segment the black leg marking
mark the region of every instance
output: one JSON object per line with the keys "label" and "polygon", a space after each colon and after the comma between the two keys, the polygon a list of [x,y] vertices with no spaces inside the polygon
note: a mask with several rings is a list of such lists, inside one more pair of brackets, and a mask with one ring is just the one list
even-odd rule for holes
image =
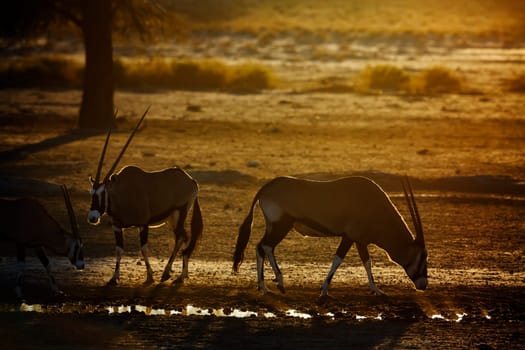
{"label": "black leg marking", "polygon": [[347,253],[351,247],[353,245],[354,241],[345,236],[344,236],[341,241],[336,252],[336,255],[340,257],[342,261],[344,259]]}
{"label": "black leg marking", "polygon": [[116,246],[121,247],[119,248],[124,249],[124,247],[123,234],[121,230],[117,231],[116,229],[114,232],[114,233],[116,244]]}
{"label": "black leg marking", "polygon": [[359,255],[363,263],[365,263],[370,260],[370,256],[368,250],[367,251],[367,246],[360,243],[356,243]]}
{"label": "black leg marking", "polygon": [[49,264],[49,259],[45,253],[45,252],[42,247],[37,247],[39,248],[35,248],[35,250],[36,254],[43,266],[47,269]]}
{"label": "black leg marking", "polygon": [[141,247],[142,247],[148,243],[148,235],[149,233],[148,226],[146,226],[142,228],[140,232],[140,239]]}

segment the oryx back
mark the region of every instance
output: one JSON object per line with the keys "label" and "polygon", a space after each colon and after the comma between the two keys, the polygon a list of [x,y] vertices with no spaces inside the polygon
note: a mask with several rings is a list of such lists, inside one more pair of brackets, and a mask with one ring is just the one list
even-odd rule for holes
{"label": "oryx back", "polygon": [[197,196],[198,188],[197,183],[185,172],[179,168],[173,168],[152,172],[147,172],[135,166],[127,166],[110,178],[108,185],[108,192],[110,201],[109,206],[113,220],[124,227],[152,225],[161,222],[176,210],[194,201]]}
{"label": "oryx back", "polygon": [[2,214],[2,224],[0,230],[0,236],[3,241],[15,242],[28,247],[49,246],[59,246],[63,241],[63,237],[66,231],[62,229],[58,222],[50,215],[41,203],[36,200],[29,198],[21,198],[19,199],[0,199],[0,211]]}
{"label": "oryx back", "polygon": [[[267,220],[276,221],[285,215],[294,219],[296,230],[305,235],[324,236],[347,236],[353,240],[365,243],[378,243],[384,239],[389,240],[385,235],[385,231],[404,231],[406,225],[387,195],[379,186],[369,179],[362,177],[348,177],[330,181],[317,181],[288,177],[282,177],[274,180],[262,188],[258,195],[259,204]],[[413,238],[408,234],[407,239]]]}

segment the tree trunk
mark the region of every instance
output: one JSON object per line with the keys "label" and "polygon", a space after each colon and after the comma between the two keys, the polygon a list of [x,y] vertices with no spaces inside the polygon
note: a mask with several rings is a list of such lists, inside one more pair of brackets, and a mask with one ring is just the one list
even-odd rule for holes
{"label": "tree trunk", "polygon": [[112,18],[111,1],[107,0],[82,0],[83,14],[82,29],[84,38],[85,54],[85,67],[83,93],[78,123],[78,127],[82,129],[107,129],[113,121],[113,105],[114,83],[113,68],[112,25]]}

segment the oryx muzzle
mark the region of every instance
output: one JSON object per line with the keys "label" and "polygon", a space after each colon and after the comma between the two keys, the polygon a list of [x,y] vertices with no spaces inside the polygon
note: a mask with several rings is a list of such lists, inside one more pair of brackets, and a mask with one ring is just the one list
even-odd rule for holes
{"label": "oryx muzzle", "polygon": [[[153,272],[150,265],[148,255],[148,233],[149,227],[166,222],[171,226],[175,236],[175,246],[162,276],[163,281],[169,278],[173,261],[178,251],[182,248],[183,270],[177,281],[183,281],[188,275],[188,261],[202,233],[203,227],[198,197],[198,183],[182,169],[175,167],[153,172],[145,171],[135,166],[126,166],[116,173],[114,171],[149,110],[149,106],[136,125],[110,169],[101,181],[101,170],[111,134],[111,127],[108,131],[97,169],[96,177],[91,179],[92,187],[90,193],[92,197],[91,207],[88,215],[88,222],[95,225],[99,223],[102,215],[106,213],[111,217],[116,241],[116,255],[117,261],[114,273],[109,283],[116,284],[120,276],[120,261],[124,246],[122,230],[131,227],[136,227],[140,229],[141,250],[147,270],[146,284],[153,282]],[[192,207],[191,234],[186,232],[185,223],[187,215]]]}
{"label": "oryx muzzle", "polygon": [[355,242],[368,276],[370,287],[375,294],[383,294],[374,282],[367,245],[374,244],[386,251],[392,260],[403,267],[417,289],[424,290],[427,285],[427,253],[419,214],[410,184],[406,180],[410,196],[405,192],[416,230],[415,238],[400,214],[385,192],[374,182],[367,178],[355,176],[329,181],[317,181],[288,177],[279,177],[266,184],[258,191],[253,200],[248,215],[240,227],[233,259],[233,269],[237,271],[244,258],[244,252],[250,236],[254,207],[257,201],[263,213],[266,224],[266,231],[256,248],[258,281],[258,286],[263,292],[267,291],[264,281],[263,270],[264,259],[268,258],[276,277],[279,289],[284,291],[283,278],[274,255],[274,248],[287,234],[292,228],[304,235],[323,237],[341,236],[342,239],[333,261],[332,267],[322,286],[322,296],[327,295],[329,285],[333,276],[349,249]]}

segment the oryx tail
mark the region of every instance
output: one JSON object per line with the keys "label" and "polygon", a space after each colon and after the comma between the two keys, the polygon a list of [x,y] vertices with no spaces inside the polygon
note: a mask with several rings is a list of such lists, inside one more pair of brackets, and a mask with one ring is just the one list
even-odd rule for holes
{"label": "oryx tail", "polygon": [[259,199],[259,195],[268,184],[260,189],[255,196],[253,200],[248,214],[239,228],[239,232],[234,253],[233,258],[233,268],[234,272],[238,272],[238,270],[244,259],[244,252],[248,243],[251,234],[252,224],[253,220],[254,208]]}
{"label": "oryx tail", "polygon": [[198,199],[198,197],[196,197],[193,204],[193,211],[190,224],[191,228],[191,239],[189,244],[185,250],[184,250],[183,254],[190,256],[195,248],[196,245],[202,236],[203,230],[203,222],[202,215]]}

